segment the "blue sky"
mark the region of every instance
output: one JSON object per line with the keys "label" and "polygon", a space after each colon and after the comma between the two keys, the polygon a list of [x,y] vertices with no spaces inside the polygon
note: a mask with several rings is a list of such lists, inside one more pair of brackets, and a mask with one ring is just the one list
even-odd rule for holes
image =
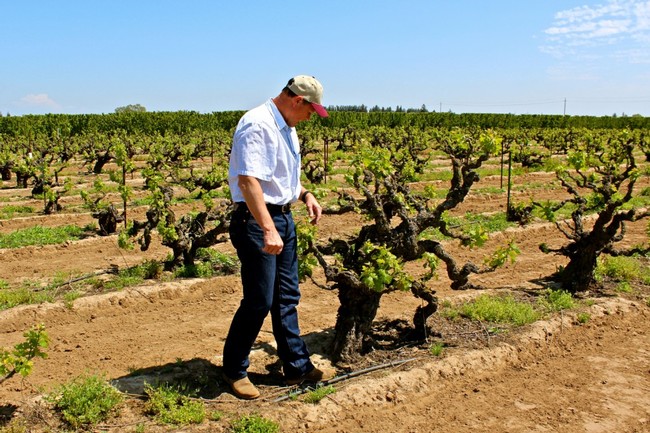
{"label": "blue sky", "polygon": [[13,115],[53,113],[108,113],[128,104],[142,104],[149,111],[192,110],[202,112],[248,109],[277,94],[292,75],[313,74],[324,84],[324,105],[348,105],[425,107],[437,111],[530,114],[608,115],[635,114],[650,116],[650,1],[628,0],[575,1],[571,0],[410,0],[284,1],[152,0],[72,1],[0,0],[0,113]]}

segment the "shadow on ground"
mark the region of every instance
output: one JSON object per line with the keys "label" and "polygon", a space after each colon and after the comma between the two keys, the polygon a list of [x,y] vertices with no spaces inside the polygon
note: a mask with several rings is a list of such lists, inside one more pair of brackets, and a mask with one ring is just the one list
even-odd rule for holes
{"label": "shadow on ground", "polygon": [[18,408],[18,406],[11,404],[3,404],[5,405],[0,405],[0,426],[6,426],[8,423],[12,418],[14,413]]}
{"label": "shadow on ground", "polygon": [[[229,393],[230,389],[222,377],[222,368],[209,360],[202,358],[196,358],[189,360],[180,360],[168,364],[143,368],[121,377],[115,378],[110,381],[113,386],[122,392],[137,396],[146,396],[145,386],[148,385],[154,388],[165,385],[173,387],[182,393],[205,399],[214,399],[225,393]],[[276,348],[271,344],[264,342],[260,342],[253,346],[252,352],[261,351],[274,358],[274,362],[265,365],[266,374],[249,372],[249,378],[257,385],[281,388],[285,386],[281,363],[277,356]],[[327,358],[326,348],[331,340],[332,329],[311,333],[303,336],[309,347],[312,357]]]}

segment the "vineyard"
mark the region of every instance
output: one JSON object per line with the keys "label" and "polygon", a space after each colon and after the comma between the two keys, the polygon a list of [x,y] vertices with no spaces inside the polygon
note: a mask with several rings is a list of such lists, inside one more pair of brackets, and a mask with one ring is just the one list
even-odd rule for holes
{"label": "vineyard", "polygon": [[[48,396],[60,385],[83,375],[100,375],[128,395],[120,410],[90,428],[102,431],[228,431],[234,419],[254,412],[279,424],[281,431],[389,431],[646,431],[650,426],[649,372],[650,254],[650,127],[646,118],[589,118],[556,116],[456,115],[449,113],[357,113],[333,111],[331,118],[314,120],[299,127],[304,185],[317,196],[325,212],[322,222],[313,227],[300,204],[293,207],[299,226],[300,268],[302,280],[301,327],[316,363],[336,366],[341,381],[332,384],[334,393],[314,405],[304,401],[310,390],[284,387],[268,321],[252,354],[251,379],[262,386],[262,400],[254,403],[236,401],[220,378],[220,352],[241,292],[237,258],[227,236],[232,208],[226,178],[232,131],[241,113],[121,113],[113,115],[0,117],[0,350],[16,347],[32,327],[42,324],[50,342],[26,364],[6,361],[0,389],[0,431],[57,431],[66,425]],[[179,385],[216,415],[197,424],[173,427],[147,414],[142,380]],[[527,320],[493,317],[471,310],[491,301],[524,309]]]}

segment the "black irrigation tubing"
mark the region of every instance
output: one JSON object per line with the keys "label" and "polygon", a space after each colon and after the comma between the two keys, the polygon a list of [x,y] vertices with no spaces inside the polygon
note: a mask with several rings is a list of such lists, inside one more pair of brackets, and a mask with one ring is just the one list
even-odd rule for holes
{"label": "black irrigation tubing", "polygon": [[32,291],[38,292],[39,291],[50,290],[66,285],[76,282],[80,281],[105,274],[117,274],[117,269],[112,268],[110,269],[100,270],[95,272],[78,277],[70,279],[66,281],[49,285],[44,287],[38,288]]}
{"label": "black irrigation tubing", "polygon": [[[398,361],[393,361],[386,363],[377,365],[342,375],[321,383],[320,386],[325,386],[356,377],[375,371],[386,368],[400,366],[404,364],[419,359],[415,357]],[[292,391],[270,402],[274,403],[280,402],[290,398],[307,392],[314,389],[310,387],[305,387],[294,391]]]}

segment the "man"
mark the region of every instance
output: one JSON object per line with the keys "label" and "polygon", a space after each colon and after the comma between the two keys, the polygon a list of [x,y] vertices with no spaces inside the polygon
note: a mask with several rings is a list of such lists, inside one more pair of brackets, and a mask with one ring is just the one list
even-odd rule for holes
{"label": "man", "polygon": [[292,203],[301,200],[306,206],[312,225],[321,219],[322,210],[315,196],[300,184],[300,151],[295,127],[299,122],[308,120],[314,112],[323,117],[329,116],[321,103],[323,87],[313,76],[300,75],[291,79],[278,96],[247,112],[240,120],[235,131],[230,159],[229,184],[235,208],[231,221],[230,236],[241,263],[243,298],[233,318],[223,351],[223,376],[236,396],[246,399],[254,399],[260,396],[259,391],[250,381],[247,375],[250,351],[267,315],[271,312],[273,331],[287,384],[292,385],[305,381],[316,382],[330,379],[334,372],[318,369],[311,363],[306,345],[300,335],[296,308],[300,298],[298,282],[297,239],[295,227],[290,208]]}

